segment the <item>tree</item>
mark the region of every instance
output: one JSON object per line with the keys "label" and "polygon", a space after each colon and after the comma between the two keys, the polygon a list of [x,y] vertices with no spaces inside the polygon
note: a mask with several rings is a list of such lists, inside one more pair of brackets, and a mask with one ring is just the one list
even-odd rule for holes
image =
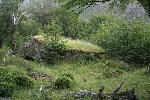
{"label": "tree", "polygon": [[21,4],[24,1],[22,0],[0,0],[0,28],[1,26],[0,31],[0,36],[1,34],[0,41],[0,49],[2,46],[3,42],[6,38],[10,40],[12,50],[14,50],[16,45],[14,36],[15,30],[16,27],[20,20],[21,16],[21,14],[19,12],[19,8]]}
{"label": "tree", "polygon": [[49,23],[49,22],[51,19],[53,15],[54,9],[55,8],[53,3],[52,0],[31,0],[30,3],[27,4],[24,10],[25,10],[27,15],[28,15],[28,18],[34,20],[43,26],[47,26]]}
{"label": "tree", "polygon": [[60,8],[56,10],[54,14],[54,18],[59,21],[58,23],[61,28],[62,32],[62,35],[66,37],[76,38],[75,37],[75,27],[77,23],[78,14],[77,16],[76,13],[69,11],[66,9]]}

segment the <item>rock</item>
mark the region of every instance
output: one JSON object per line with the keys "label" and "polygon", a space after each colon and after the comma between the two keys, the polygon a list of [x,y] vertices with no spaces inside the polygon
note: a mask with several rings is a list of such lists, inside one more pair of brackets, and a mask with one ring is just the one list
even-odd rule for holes
{"label": "rock", "polygon": [[38,36],[34,36],[32,39],[25,43],[19,48],[17,53],[21,56],[28,60],[34,60],[41,61],[43,56],[44,56],[44,50],[45,52],[44,46],[42,42],[45,40],[43,40],[44,38],[40,35]]}
{"label": "rock", "polygon": [[73,97],[76,99],[80,99],[83,98],[88,97],[92,98],[96,96],[97,94],[94,92],[86,90],[79,90],[79,92],[73,93]]}
{"label": "rock", "polygon": [[28,71],[29,76],[35,79],[35,80],[39,80],[48,81],[54,79],[50,76],[48,76],[48,75],[41,72],[36,71],[31,69],[26,70]]}

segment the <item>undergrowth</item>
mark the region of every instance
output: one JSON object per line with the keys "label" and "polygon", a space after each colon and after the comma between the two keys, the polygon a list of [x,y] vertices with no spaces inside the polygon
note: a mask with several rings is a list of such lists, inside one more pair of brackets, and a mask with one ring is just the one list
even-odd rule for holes
{"label": "undergrowth", "polygon": [[[114,59],[102,58],[95,62],[96,61],[79,62],[81,61],[64,61],[61,63],[54,65],[54,66],[36,62],[23,60],[20,63],[19,60],[21,60],[21,59],[17,59],[17,56],[15,62],[6,63],[12,65],[16,65],[18,70],[22,69],[26,75],[31,78],[34,84],[33,88],[32,89],[18,90],[14,91],[12,97],[15,100],[34,100],[38,98],[43,98],[41,97],[40,97],[42,93],[46,93],[45,96],[50,99],[51,98],[52,100],[64,98],[67,94],[73,92],[77,91],[81,89],[85,89],[89,90],[98,91],[99,86],[105,86],[105,92],[110,93],[120,84],[122,80],[126,78],[127,79],[124,85],[121,90],[124,90],[131,89],[135,88],[138,98],[141,99],[148,100],[150,96],[150,91],[149,93],[150,86],[149,82],[150,84],[149,74],[146,74],[146,66],[144,67],[139,67],[125,63],[125,62]],[[71,75],[71,77],[73,77],[76,82],[74,85],[68,85],[72,87],[71,88],[57,89],[56,90],[54,84],[56,79],[59,79],[60,75],[61,77],[63,75]],[[28,68],[44,73],[54,78],[50,79],[52,80],[46,81],[40,80],[36,80],[29,76],[28,76],[27,71]],[[39,92],[41,85],[47,89],[46,92]],[[17,61],[18,60],[18,63],[16,63]],[[71,79],[70,77],[69,80]]]}

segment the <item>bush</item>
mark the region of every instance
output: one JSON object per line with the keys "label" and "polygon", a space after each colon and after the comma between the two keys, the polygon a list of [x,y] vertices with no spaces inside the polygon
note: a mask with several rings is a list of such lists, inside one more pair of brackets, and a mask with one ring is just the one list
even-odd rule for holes
{"label": "bush", "polygon": [[0,97],[11,97],[13,93],[15,86],[11,83],[4,82],[0,82]]}
{"label": "bush", "polygon": [[59,41],[52,40],[52,41],[46,44],[45,47],[44,61],[49,64],[55,65],[54,64],[56,63],[62,58],[64,54],[65,46],[63,42],[58,40]]}
{"label": "bush", "polygon": [[11,66],[9,67],[0,67],[0,96],[11,96],[14,90],[20,89],[24,89],[29,88],[32,86],[32,82],[25,74],[25,73],[15,67]]}
{"label": "bush", "polygon": [[140,63],[145,64],[150,63],[150,28],[150,24],[148,24],[141,22],[122,22],[122,24],[120,23],[119,22],[117,26],[116,23],[113,25],[114,27],[109,29],[109,31],[105,31],[109,28],[109,24],[108,26],[102,26],[104,30],[101,30],[101,35],[99,38],[99,45],[101,45],[105,50],[106,48],[107,53],[111,55],[116,56],[128,62]]}
{"label": "bush", "polygon": [[70,74],[65,74],[60,77],[56,79],[55,84],[56,89],[67,89],[73,87],[75,81],[74,80],[73,76]]}
{"label": "bush", "polygon": [[33,81],[29,80],[29,78],[22,76],[18,76],[14,78],[15,83],[18,87],[19,88],[23,89],[30,88],[31,88],[32,84],[32,82]]}

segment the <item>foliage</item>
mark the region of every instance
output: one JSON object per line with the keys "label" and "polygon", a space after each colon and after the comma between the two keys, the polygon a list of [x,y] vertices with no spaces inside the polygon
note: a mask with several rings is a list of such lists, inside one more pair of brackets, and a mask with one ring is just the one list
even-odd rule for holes
{"label": "foliage", "polygon": [[[72,88],[68,90],[67,89],[63,90],[61,89],[59,90],[55,89],[49,91],[53,94],[50,94],[48,91],[48,96],[55,100],[56,99],[60,99],[64,97],[68,93],[77,91],[81,89],[85,89],[95,91],[99,88],[99,85],[104,85],[106,88],[106,92],[107,92],[111,93],[112,91],[122,80],[125,76],[128,79],[122,89],[123,91],[129,89],[135,88],[136,94],[137,92],[138,99],[143,99],[143,98],[147,100],[149,99],[149,92],[146,91],[148,91],[150,87],[149,83],[150,79],[148,74],[145,74],[146,68],[137,68],[138,66],[128,64],[128,63],[110,58],[111,59],[105,58],[106,59],[101,58],[103,59],[96,61],[98,62],[93,61],[89,61],[86,63],[80,63],[80,61],[72,62],[73,61],[65,62],[65,61],[61,63],[54,66],[48,65],[42,64],[44,63],[39,63],[31,61],[26,61],[28,66],[34,70],[44,73],[51,76],[53,80],[48,81],[38,80],[33,80],[34,82],[34,88],[30,89],[21,90],[21,89],[18,90],[13,93],[13,98],[11,99],[18,100],[25,100],[29,98],[33,100],[38,99],[40,95],[42,97],[39,99],[43,99],[44,95],[43,94],[39,94],[38,97],[33,96],[32,91],[36,91],[33,93],[39,93],[39,90],[41,85],[43,85],[43,92],[47,87],[48,89],[51,84],[53,85],[53,81],[55,82],[54,78],[55,79],[56,79],[64,74],[68,74],[68,73],[72,74],[76,82],[76,83],[73,88]],[[105,71],[109,73],[113,73],[118,70],[123,70],[123,74],[117,74],[117,77],[114,77],[114,75],[110,75],[110,77],[106,79],[107,75],[108,74],[103,74]],[[22,66],[15,68],[21,72],[22,68],[23,70],[26,63],[22,63]],[[126,72],[126,67],[134,69],[135,70],[127,70]],[[108,68],[109,70],[106,69]]]}
{"label": "foliage", "polygon": [[26,89],[31,87],[32,85],[31,79],[30,81],[29,78],[24,76],[18,76],[14,78],[15,84],[16,84],[18,88]]}
{"label": "foliage", "polygon": [[0,82],[0,96],[3,97],[11,97],[13,93],[14,89],[14,85],[11,83],[4,82]]}
{"label": "foliage", "polygon": [[65,51],[65,46],[63,42],[59,40],[57,40],[59,39],[55,37],[51,39],[53,40],[52,41],[48,43],[46,43],[45,47],[44,60],[46,63],[54,65],[54,63],[55,65],[57,61],[57,64],[59,60],[62,56],[63,58],[64,49]]}
{"label": "foliage", "polygon": [[150,25],[142,22],[138,22],[134,21],[136,22],[130,22],[114,23],[112,27],[111,25],[112,28],[108,27],[110,26],[104,25],[102,26],[101,35],[99,39],[99,43],[102,47],[106,49],[107,53],[108,53],[114,56],[117,56],[126,61],[129,62],[143,63],[144,64],[149,63],[150,51],[150,35],[150,31],[149,29]]}
{"label": "foliage", "polygon": [[20,15],[18,8],[19,9],[21,2],[20,0],[1,0],[0,5],[0,24],[1,22],[0,27],[1,27],[0,30],[0,36],[1,34],[0,40],[0,44],[2,47],[2,44],[6,38],[7,39],[10,40],[11,48],[14,49],[15,47],[15,40],[13,35],[14,35],[16,28],[17,25],[20,21],[21,15],[20,17],[21,13]]}
{"label": "foliage", "polygon": [[61,76],[62,77],[57,78],[54,84],[55,84],[56,89],[68,89],[73,87],[74,83],[74,79],[72,75],[70,74],[65,74]]}
{"label": "foliage", "polygon": [[103,75],[104,76],[107,78],[117,77],[121,76],[124,72],[122,70],[116,69],[118,70],[114,70],[107,68],[105,68]]}
{"label": "foliage", "polygon": [[26,15],[31,15],[29,16],[28,17],[28,18],[37,22],[37,23],[43,25],[41,26],[45,26],[48,25],[51,20],[52,20],[54,11],[55,10],[55,6],[54,8],[55,4],[51,1],[53,0],[32,0],[28,3],[27,3],[23,10],[24,12],[25,10]]}
{"label": "foliage", "polygon": [[55,19],[59,22],[57,24],[59,25],[62,32],[62,35],[66,37],[70,37],[75,38],[76,34],[75,35],[76,30],[75,32],[75,26],[77,22],[77,17],[78,17],[75,13],[68,11],[65,9],[59,9],[55,11],[54,15]]}
{"label": "foliage", "polygon": [[58,31],[59,29],[59,34],[65,37],[69,37],[73,39],[82,38],[82,37],[86,37],[86,34],[88,25],[86,21],[83,21],[78,18],[79,17],[76,13],[66,10],[68,9],[61,8],[59,8],[55,10],[55,13],[53,13],[53,17],[52,15],[51,20],[49,20],[48,26],[52,27],[50,26],[53,26],[50,24],[55,23],[55,27],[59,28],[56,30]]}
{"label": "foliage", "polygon": [[[86,37],[84,38],[83,36],[84,39],[93,43],[96,44],[96,40],[97,42],[98,38],[97,34],[98,36],[97,32],[98,34],[100,30],[101,32],[101,27],[104,23],[108,23],[109,20],[111,22],[112,19],[111,16],[106,15],[102,15],[96,14],[98,15],[92,15],[91,18],[90,18],[88,23],[86,23],[86,27],[87,26],[89,27],[85,28],[86,30]],[[109,27],[111,27],[110,25]]]}
{"label": "foliage", "polygon": [[83,39],[88,40],[88,37],[92,36],[90,35],[96,33],[98,31],[99,25],[103,23],[107,18],[105,16],[101,17],[93,16],[90,20],[86,20],[79,17],[79,15],[74,12],[69,11],[66,9],[61,8],[57,10],[56,9],[55,17],[58,22],[57,25],[60,27],[61,35],[67,37],[74,39]]}
{"label": "foliage", "polygon": [[89,20],[88,26],[90,26],[86,29],[88,30],[86,36],[87,34],[87,38],[84,39],[94,44],[98,44],[98,42],[100,39],[101,35],[103,35],[109,33],[110,30],[113,30],[113,28],[118,26],[121,20],[119,20],[121,19],[117,17],[117,19],[115,18],[116,16],[115,17],[107,15],[95,14],[97,15],[92,15],[90,19]]}
{"label": "foliage", "polygon": [[17,48],[21,47],[22,46],[24,42],[26,42],[33,36],[37,35],[38,34],[40,30],[40,26],[36,21],[32,20],[24,20],[26,21],[21,21],[23,22],[19,23],[17,28],[16,29],[15,35],[16,39],[16,44]]}
{"label": "foliage", "polygon": [[96,15],[92,16],[92,18],[90,20],[90,25],[89,23],[90,27],[90,30],[89,28],[90,32],[88,32],[92,34],[96,33],[97,33],[97,31],[99,30],[100,24],[101,26],[104,22],[105,24],[105,21],[109,19],[109,16],[104,15],[100,16],[97,16]]}
{"label": "foliage", "polygon": [[[136,92],[139,99],[145,99],[149,100],[150,94],[150,80],[149,75],[144,73],[149,69],[143,68],[137,68],[138,66],[128,64],[123,61],[130,62],[146,64],[150,63],[150,24],[142,22],[127,21],[119,18],[118,17],[114,18],[110,16],[95,16],[88,20],[80,19],[80,14],[84,10],[97,2],[101,2],[103,3],[111,1],[109,0],[54,0],[30,0],[30,4],[29,2],[28,5],[21,4],[20,0],[0,0],[0,49],[3,43],[4,50],[0,50],[0,97],[11,97],[16,91],[16,95],[11,99],[18,100],[23,100],[30,99],[34,100],[39,99],[49,99],[50,96],[53,100],[62,99],[67,92],[72,92],[82,88],[96,90],[100,86],[96,84],[105,85],[107,92],[111,92],[122,80],[125,76],[128,79],[123,89],[129,89],[136,88]],[[19,48],[26,41],[30,38],[38,34],[45,36],[43,40],[45,42],[44,49],[42,47],[42,54],[45,49],[43,62],[27,61],[23,58],[18,57],[17,55],[11,54],[7,54],[5,41],[10,44],[11,49],[13,49],[12,46]],[[64,53],[69,50],[75,52],[78,60],[71,60],[67,61],[65,60],[61,63],[59,63],[60,59],[64,56]],[[37,71],[43,73],[42,78],[38,78],[42,76],[35,72],[37,78],[33,78],[33,82],[28,76],[29,72],[27,74],[28,69],[32,69]],[[125,7],[129,4],[131,0],[113,0],[118,2],[117,3],[109,2],[117,6],[119,2],[119,6]],[[95,54],[100,54],[104,52],[104,48],[106,50],[106,55],[110,54],[111,59],[100,55],[101,59],[97,59]],[[149,1],[147,0],[138,0],[144,7],[148,11]],[[112,56],[120,58],[119,60],[114,60]],[[79,63],[84,60],[82,59],[86,60],[86,63]],[[55,85],[55,89],[49,84]],[[23,10],[21,5],[26,6]],[[33,91],[38,94],[33,94],[32,90]],[[43,41],[41,44],[39,43],[43,47]],[[79,50],[79,56],[77,55]],[[78,84],[75,84],[76,80]],[[32,89],[33,83],[35,83]],[[26,51],[29,52],[28,48]],[[47,64],[43,63],[44,62],[48,63]],[[35,47],[31,45],[33,48]],[[102,46],[103,48],[99,48]],[[47,80],[47,76],[49,77]]]}
{"label": "foliage", "polygon": [[14,69],[17,67],[10,66],[8,67],[0,67],[0,85],[1,83],[0,88],[0,96],[11,96],[14,90],[21,89],[26,89],[32,87],[32,81],[24,74],[25,73],[17,69]]}
{"label": "foliage", "polygon": [[45,49],[44,56],[43,58],[46,63],[54,65],[54,64],[60,60],[57,60],[63,56],[64,49],[65,51],[65,46],[63,41],[61,40],[60,35],[62,33],[61,28],[58,23],[59,23],[59,21],[55,19],[52,21],[51,21],[49,25],[45,26],[44,25],[44,30],[43,30],[45,34],[45,43],[44,45]]}

